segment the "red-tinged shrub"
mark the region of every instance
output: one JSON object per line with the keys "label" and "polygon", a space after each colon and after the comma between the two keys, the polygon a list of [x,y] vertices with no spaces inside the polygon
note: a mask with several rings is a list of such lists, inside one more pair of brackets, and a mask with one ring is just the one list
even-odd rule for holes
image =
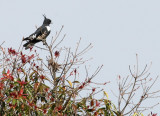
{"label": "red-tinged shrub", "polygon": [[[78,55],[73,56],[72,54],[68,53],[70,60],[65,60],[64,64],[53,61],[55,60],[52,54],[53,52],[57,60],[60,56],[59,51],[52,52],[48,49],[50,54],[48,54],[50,59],[47,59],[48,63],[43,65],[38,65],[40,61],[45,61],[44,59],[40,58],[36,51],[30,51],[30,54],[24,54],[24,51],[15,52],[17,51],[9,47],[8,53],[3,51],[4,55],[8,57],[0,60],[1,64],[3,62],[6,67],[1,69],[3,75],[0,79],[0,100],[3,99],[5,104],[9,104],[4,106],[1,105],[1,110],[0,108],[1,113],[0,115],[8,114],[23,115],[21,114],[30,115],[44,115],[42,114],[51,115],[66,115],[83,114],[78,111],[83,111],[85,115],[92,114],[99,109],[94,108],[94,100],[90,100],[90,96],[86,97],[86,102],[77,101],[78,95],[77,96],[78,91],[83,91],[83,88],[87,86],[89,81],[81,82],[81,86],[76,78],[73,83],[65,78],[70,77],[74,73],[77,77],[77,69],[75,66],[79,63],[78,58],[74,59]],[[91,109],[87,109],[87,103],[91,102]],[[89,92],[95,92],[96,88]],[[58,75],[60,71],[63,75]],[[72,60],[71,65],[68,61]],[[68,86],[68,82],[69,84],[71,86]],[[46,68],[42,68],[45,66]],[[42,60],[35,60],[40,59]],[[71,68],[74,67],[74,69]]]}

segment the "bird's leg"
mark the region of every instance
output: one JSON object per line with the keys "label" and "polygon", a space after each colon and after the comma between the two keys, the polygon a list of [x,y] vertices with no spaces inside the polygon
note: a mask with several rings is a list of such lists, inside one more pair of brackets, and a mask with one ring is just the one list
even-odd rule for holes
{"label": "bird's leg", "polygon": [[46,46],[46,40],[44,39],[42,41],[44,46],[45,44]]}

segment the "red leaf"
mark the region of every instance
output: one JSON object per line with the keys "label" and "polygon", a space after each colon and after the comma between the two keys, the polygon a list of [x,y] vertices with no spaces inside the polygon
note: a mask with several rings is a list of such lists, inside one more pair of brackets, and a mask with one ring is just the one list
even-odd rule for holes
{"label": "red leaf", "polygon": [[13,88],[13,84],[10,84],[10,89]]}
{"label": "red leaf", "polygon": [[157,112],[156,114],[152,114],[152,116],[157,116]]}
{"label": "red leaf", "polygon": [[96,106],[98,107],[100,104],[96,99]]}
{"label": "red leaf", "polygon": [[24,81],[17,81],[22,87],[24,85],[28,83]]}
{"label": "red leaf", "polygon": [[14,50],[16,49],[8,48],[8,53],[14,55],[12,56],[19,54]]}
{"label": "red leaf", "polygon": [[82,85],[78,88],[81,89],[85,86]]}
{"label": "red leaf", "polygon": [[5,79],[10,79],[12,82],[14,79],[12,75],[11,76],[9,69],[6,74],[3,74],[4,77],[0,79],[2,80]]}
{"label": "red leaf", "polygon": [[28,56],[28,60],[30,60],[34,58],[34,54],[30,55],[32,56]]}
{"label": "red leaf", "polygon": [[55,55],[54,53],[55,57],[59,57],[60,53],[57,51],[55,51]]}
{"label": "red leaf", "polygon": [[10,75],[10,71],[8,69],[7,74],[8,77]]}
{"label": "red leaf", "polygon": [[22,53],[21,58],[23,64],[26,63],[26,59],[25,54],[24,56]]}
{"label": "red leaf", "polygon": [[76,68],[74,71],[75,75],[77,72]]}
{"label": "red leaf", "polygon": [[62,107],[61,105],[57,107],[57,108],[59,112],[62,108]]}
{"label": "red leaf", "polygon": [[95,92],[96,88],[92,88],[92,92]]}
{"label": "red leaf", "polygon": [[0,82],[0,91],[2,88],[3,90],[4,84]]}
{"label": "red leaf", "polygon": [[91,106],[95,105],[94,104],[94,100],[92,98],[90,105]]}
{"label": "red leaf", "polygon": [[43,111],[44,115],[47,111],[45,108]]}
{"label": "red leaf", "polygon": [[19,93],[20,96],[23,95],[23,91],[24,91],[22,87]]}
{"label": "red leaf", "polygon": [[42,80],[45,79],[45,76],[41,75],[40,77]]}

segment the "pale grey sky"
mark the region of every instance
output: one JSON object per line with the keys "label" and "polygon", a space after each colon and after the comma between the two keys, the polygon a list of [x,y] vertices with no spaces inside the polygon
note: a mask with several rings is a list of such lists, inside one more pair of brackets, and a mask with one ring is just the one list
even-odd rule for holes
{"label": "pale grey sky", "polygon": [[[52,35],[54,35],[56,31],[60,29],[61,25],[64,25],[63,33],[66,33],[67,35],[65,42],[66,46],[71,46],[82,37],[82,42],[84,46],[90,43],[94,44],[94,48],[88,53],[90,57],[95,58],[91,61],[91,65],[96,67],[104,63],[104,67],[95,80],[102,82],[107,81],[111,81],[111,84],[106,86],[106,90],[115,102],[115,98],[110,91],[111,88],[118,93],[118,88],[115,87],[117,75],[127,76],[129,74],[128,65],[132,65],[135,64],[136,52],[139,56],[140,67],[142,68],[147,63],[153,62],[153,64],[150,71],[152,76],[155,77],[160,74],[160,14],[159,16],[160,8],[160,0],[33,0],[28,0],[24,1],[20,0],[0,0],[0,17],[1,35],[0,44],[4,41],[6,42],[4,46],[17,48],[20,43],[23,36],[27,36],[35,30],[35,25],[40,26],[43,20],[42,14],[46,14],[53,22],[51,26],[52,32],[49,37],[50,39]],[[157,107],[151,111],[160,112]]]}

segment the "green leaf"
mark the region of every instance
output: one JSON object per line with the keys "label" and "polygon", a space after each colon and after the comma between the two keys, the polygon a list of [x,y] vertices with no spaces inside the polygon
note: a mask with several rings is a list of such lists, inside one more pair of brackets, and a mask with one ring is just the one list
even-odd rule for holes
{"label": "green leaf", "polygon": [[32,95],[28,88],[26,88],[26,90],[29,94],[31,97]]}
{"label": "green leaf", "polygon": [[78,81],[74,81],[71,83],[81,83]]}
{"label": "green leaf", "polygon": [[13,105],[17,104],[16,103],[16,99],[13,99],[12,102]]}
{"label": "green leaf", "polygon": [[18,106],[20,105],[20,101],[18,99],[16,102]]}
{"label": "green leaf", "polygon": [[6,70],[4,69],[2,72],[2,74],[6,74]]}
{"label": "green leaf", "polygon": [[37,72],[35,71],[33,71],[29,76],[30,80],[31,79],[33,78],[33,74]]}
{"label": "green leaf", "polygon": [[5,102],[9,103],[12,99],[10,98]]}

